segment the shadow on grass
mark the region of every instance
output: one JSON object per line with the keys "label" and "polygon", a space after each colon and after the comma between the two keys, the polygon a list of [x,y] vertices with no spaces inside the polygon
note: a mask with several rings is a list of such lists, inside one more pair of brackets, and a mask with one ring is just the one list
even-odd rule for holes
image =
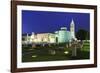
{"label": "shadow on grass", "polygon": [[[91,54],[87,51],[79,51],[77,52],[77,56],[76,57],[72,57],[71,52],[68,54],[64,54],[63,51],[60,51],[58,52],[54,55],[43,53],[45,54],[37,54],[31,51],[31,52],[28,53],[23,55],[22,62],[34,62],[47,61],[54,61],[67,60],[78,60],[89,59],[90,58],[89,54]],[[46,52],[46,51],[45,50],[45,52]]]}
{"label": "shadow on grass", "polygon": [[79,60],[90,59],[90,52],[86,51],[79,51],[78,50],[77,55],[76,57],[70,57],[70,60]]}

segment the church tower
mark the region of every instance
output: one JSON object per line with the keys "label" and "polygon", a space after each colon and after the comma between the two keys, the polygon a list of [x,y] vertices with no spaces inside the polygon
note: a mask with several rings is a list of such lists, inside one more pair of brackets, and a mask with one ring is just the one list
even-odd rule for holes
{"label": "church tower", "polygon": [[72,20],[70,24],[70,30],[72,38],[75,39],[75,25],[73,19]]}

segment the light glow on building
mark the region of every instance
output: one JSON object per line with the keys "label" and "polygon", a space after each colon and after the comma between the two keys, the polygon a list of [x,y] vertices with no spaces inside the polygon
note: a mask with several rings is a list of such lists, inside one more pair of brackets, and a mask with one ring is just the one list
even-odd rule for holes
{"label": "light glow on building", "polygon": [[27,41],[31,43],[64,43],[69,42],[73,39],[77,39],[75,37],[75,25],[73,20],[72,19],[70,26],[70,31],[68,31],[66,27],[61,27],[60,30],[54,31],[54,33],[41,33],[35,34],[35,32],[32,32],[31,36],[26,35],[28,36],[25,38],[28,38],[24,41]]}

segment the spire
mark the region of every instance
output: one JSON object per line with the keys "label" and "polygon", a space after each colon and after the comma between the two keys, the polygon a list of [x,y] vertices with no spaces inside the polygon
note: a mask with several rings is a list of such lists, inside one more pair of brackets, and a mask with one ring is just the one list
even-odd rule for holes
{"label": "spire", "polygon": [[73,18],[70,25],[73,26],[74,25],[74,21]]}

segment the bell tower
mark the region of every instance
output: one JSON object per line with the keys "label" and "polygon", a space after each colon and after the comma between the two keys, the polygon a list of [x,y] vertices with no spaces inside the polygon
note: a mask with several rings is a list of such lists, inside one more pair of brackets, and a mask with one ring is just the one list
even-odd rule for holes
{"label": "bell tower", "polygon": [[74,37],[75,39],[75,26],[73,18],[70,24],[70,31],[73,39]]}

